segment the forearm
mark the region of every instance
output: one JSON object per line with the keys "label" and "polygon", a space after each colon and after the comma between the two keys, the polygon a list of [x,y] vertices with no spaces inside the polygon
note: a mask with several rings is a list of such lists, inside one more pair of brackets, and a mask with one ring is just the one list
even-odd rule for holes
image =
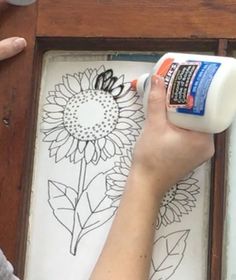
{"label": "forearm", "polygon": [[158,196],[152,192],[155,183],[143,176],[139,176],[139,172],[136,170],[131,169],[131,170],[122,199],[107,240],[101,255],[98,261],[91,278],[93,280],[121,280],[144,280],[148,279],[150,265],[151,259],[156,218],[161,200],[161,192]]}

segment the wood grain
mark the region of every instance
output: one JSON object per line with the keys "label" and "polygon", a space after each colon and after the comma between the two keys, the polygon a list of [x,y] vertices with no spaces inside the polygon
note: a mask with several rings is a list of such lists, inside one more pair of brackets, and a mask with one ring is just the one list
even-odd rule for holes
{"label": "wood grain", "polygon": [[[40,80],[40,66],[43,52],[52,49],[96,50],[153,51],[212,51],[222,55],[226,54],[227,40],[221,39],[218,46],[218,38],[232,39],[230,43],[231,49],[236,48],[236,29],[231,27],[236,26],[236,0],[196,0],[182,1],[120,0],[38,0],[38,5],[21,8],[6,5],[0,9],[0,39],[11,36],[20,35],[26,37],[28,44],[27,50],[17,57],[0,63],[0,212],[0,245],[14,265],[19,268],[19,276],[23,276],[30,194],[31,168],[32,167],[34,130],[37,102],[37,85]],[[216,152],[213,164],[211,214],[210,225],[209,280],[220,280],[221,274],[222,239],[224,212],[224,201],[225,133],[216,137]]]}
{"label": "wood grain", "polygon": [[38,36],[65,37],[63,36],[78,37],[108,37],[143,38],[236,38],[236,29],[232,27],[236,26],[236,0],[191,0],[187,1],[181,0],[175,1],[131,0],[127,1],[103,0],[53,0],[40,0],[39,5],[37,31]]}
{"label": "wood grain", "polygon": [[29,124],[30,116],[32,95],[31,88],[32,84],[33,60],[35,37],[35,24],[36,14],[35,5],[29,7],[19,8],[11,6],[5,6],[0,21],[0,33],[2,38],[19,35],[25,37],[28,43],[28,47],[23,53],[16,57],[0,63],[0,159],[0,245],[11,262],[15,265],[18,260],[20,226],[22,221],[20,218],[25,187],[23,183],[24,177],[28,175],[25,169],[25,159],[27,152],[28,137],[31,132]]}
{"label": "wood grain", "polygon": [[[222,280],[222,263],[223,241],[224,224],[225,212],[225,191],[226,187],[225,180],[226,142],[226,132],[218,134],[215,138],[215,152],[214,159],[212,162],[212,180],[211,195],[210,208],[209,231],[209,260],[208,279],[217,280]],[[228,41],[222,38],[219,42],[218,55],[226,56],[228,52]]]}

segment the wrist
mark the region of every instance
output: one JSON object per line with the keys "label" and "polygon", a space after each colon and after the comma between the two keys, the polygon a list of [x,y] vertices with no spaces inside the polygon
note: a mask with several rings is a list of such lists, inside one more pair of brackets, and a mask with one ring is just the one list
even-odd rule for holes
{"label": "wrist", "polygon": [[157,201],[161,201],[166,191],[167,187],[166,187],[161,179],[161,176],[158,176],[158,172],[152,171],[151,172],[147,170],[138,164],[133,163],[130,170],[128,178],[127,185],[130,189],[131,188],[135,189],[136,193],[138,191],[143,195],[147,197],[151,197],[153,199]]}

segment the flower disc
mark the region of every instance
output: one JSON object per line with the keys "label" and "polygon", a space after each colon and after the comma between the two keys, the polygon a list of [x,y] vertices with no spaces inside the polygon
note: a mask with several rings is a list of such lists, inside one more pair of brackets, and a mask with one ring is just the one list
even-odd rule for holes
{"label": "flower disc", "polygon": [[112,96],[112,95],[107,92],[100,90],[86,90],[78,94],[73,96],[68,102],[64,111],[64,123],[65,127],[70,134],[76,138],[80,140],[95,140],[104,137],[114,130],[118,121],[118,105]]}

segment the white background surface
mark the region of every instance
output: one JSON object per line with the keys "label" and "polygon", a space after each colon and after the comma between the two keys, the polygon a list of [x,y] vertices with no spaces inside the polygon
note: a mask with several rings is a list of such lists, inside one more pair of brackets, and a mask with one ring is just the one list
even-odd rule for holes
{"label": "white background surface", "polygon": [[[49,158],[48,151],[48,143],[42,142],[43,136],[40,130],[40,125],[42,121],[42,111],[48,91],[53,90],[54,85],[61,82],[61,78],[64,74],[69,73],[73,74],[79,71],[84,71],[88,66],[93,67],[101,66],[101,62],[78,62],[85,59],[75,54],[72,55],[60,56],[55,52],[48,56],[44,64],[39,105],[37,137],[36,141],[34,171],[31,202],[30,223],[28,238],[27,258],[26,267],[26,275],[25,280],[87,280],[99,254],[103,246],[106,236],[111,224],[111,220],[98,229],[91,232],[82,239],[76,256],[72,256],[69,252],[70,240],[70,236],[66,230],[56,220],[48,203],[48,192],[47,183],[49,179],[52,179],[70,186],[74,186],[78,176],[78,165],[69,163],[66,159],[56,164],[53,158]],[[190,230],[186,243],[183,260],[173,276],[162,279],[185,280],[202,280],[206,279],[206,275],[208,224],[209,186],[209,166],[206,165],[199,168],[196,172],[197,179],[199,180],[200,192],[197,196],[197,206],[187,215],[183,215],[181,223],[175,223],[165,227],[163,226],[157,234],[156,239],[162,236],[166,236],[171,233],[179,231]],[[125,80],[129,81],[146,72],[151,68],[151,64],[147,63],[136,63],[104,62],[107,67],[110,65],[114,70],[114,74],[118,76],[125,73]],[[87,177],[89,178],[102,171],[109,169],[118,158],[115,157],[97,166],[90,165]],[[164,253],[158,249],[154,254],[154,260]],[[101,56],[93,57],[93,60],[105,60],[105,56]]]}

